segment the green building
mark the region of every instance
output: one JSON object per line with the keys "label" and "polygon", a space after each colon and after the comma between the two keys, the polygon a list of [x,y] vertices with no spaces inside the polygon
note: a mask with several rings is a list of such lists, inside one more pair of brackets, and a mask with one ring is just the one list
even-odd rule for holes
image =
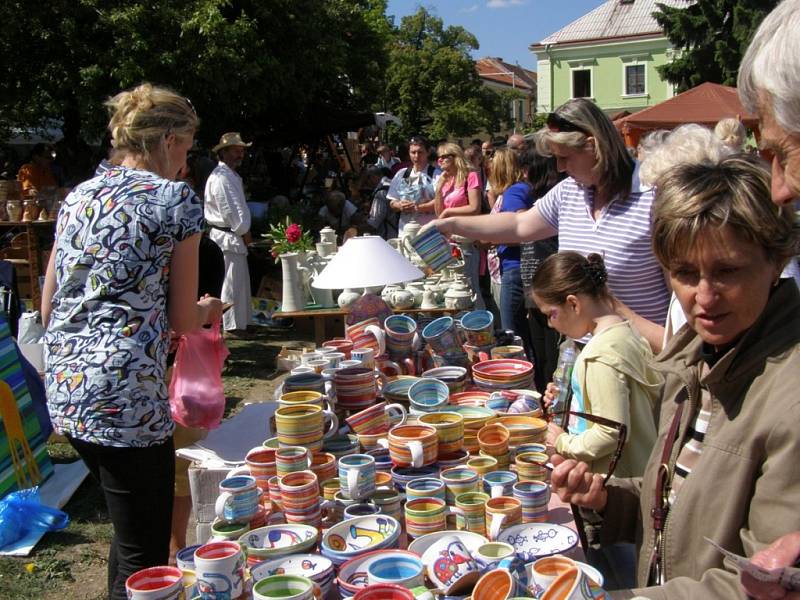
{"label": "green building", "polygon": [[[626,111],[631,113],[656,104],[673,96],[675,88],[659,76],[656,68],[672,60],[674,51],[652,14],[657,11],[656,0],[609,0],[600,6],[528,48],[538,56],[538,91],[537,112],[549,112],[571,98],[589,97],[611,115]],[[658,0],[664,4],[677,7],[690,5],[693,0]]]}

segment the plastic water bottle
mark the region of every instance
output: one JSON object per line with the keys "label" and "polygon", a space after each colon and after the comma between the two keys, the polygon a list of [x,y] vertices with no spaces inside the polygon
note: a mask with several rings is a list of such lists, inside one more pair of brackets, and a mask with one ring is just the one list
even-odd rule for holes
{"label": "plastic water bottle", "polygon": [[570,409],[566,405],[572,373],[577,357],[578,352],[572,340],[569,339],[561,344],[559,358],[556,369],[554,372],[554,383],[559,387],[559,392],[557,397],[550,408],[551,413],[558,414]]}

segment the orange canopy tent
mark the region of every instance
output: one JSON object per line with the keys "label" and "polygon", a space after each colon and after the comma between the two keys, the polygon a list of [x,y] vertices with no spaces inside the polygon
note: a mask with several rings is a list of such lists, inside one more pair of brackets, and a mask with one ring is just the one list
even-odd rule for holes
{"label": "orange canopy tent", "polygon": [[713,128],[719,120],[729,117],[737,117],[747,128],[756,130],[758,125],[757,117],[746,112],[738,97],[736,88],[713,83],[703,83],[672,98],[648,108],[616,120],[614,123],[624,136],[626,145],[630,147],[636,147],[641,136],[648,131],[656,129],[672,129],[685,123],[696,123]]}

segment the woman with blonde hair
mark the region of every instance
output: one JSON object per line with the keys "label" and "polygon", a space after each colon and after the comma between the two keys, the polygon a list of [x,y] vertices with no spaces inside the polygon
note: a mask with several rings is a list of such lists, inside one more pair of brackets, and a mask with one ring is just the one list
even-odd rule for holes
{"label": "woman with blonde hair", "polygon": [[[468,163],[460,146],[450,141],[438,145],[437,153],[442,173],[435,185],[434,209],[437,216],[441,218],[456,215],[466,216],[480,214],[482,192],[479,173]],[[479,281],[480,253],[474,243],[461,245],[466,274],[469,278],[471,286],[476,295],[475,309],[483,309],[485,305],[481,295]]]}
{"label": "woman with blonde hair", "polygon": [[125,578],[143,568],[167,564],[175,479],[174,430],[165,381],[166,362],[171,332],[179,335],[220,319],[223,306],[218,298],[197,299],[199,243],[204,224],[202,202],[186,183],[174,180],[185,165],[199,122],[190,101],[168,89],[145,84],[116,95],[106,103],[111,115],[109,127],[120,164],[77,186],[65,199],[57,219],[56,236],[46,274],[40,313],[46,326],[46,382],[49,411],[56,431],[68,439],[100,484],[114,529],[108,560],[109,599],[126,599]]}
{"label": "woman with blonde hair", "polygon": [[656,351],[660,350],[669,294],[663,272],[650,247],[650,214],[654,191],[640,182],[638,164],[630,156],[619,133],[604,112],[591,101],[582,98],[570,100],[548,116],[547,125],[538,133],[537,146],[541,154],[556,157],[558,170],[569,175],[528,210],[468,218],[456,216],[436,220],[433,224],[445,235],[458,234],[471,238],[500,243],[516,243],[540,240],[559,235],[559,249],[576,251],[584,255],[595,252],[604,256],[609,277],[608,285],[617,302],[617,310],[622,317],[631,320]]}

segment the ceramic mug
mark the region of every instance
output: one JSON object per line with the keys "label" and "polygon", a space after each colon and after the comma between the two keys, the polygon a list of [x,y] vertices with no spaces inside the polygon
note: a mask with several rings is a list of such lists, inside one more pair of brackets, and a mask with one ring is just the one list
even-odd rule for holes
{"label": "ceramic mug", "polygon": [[260,580],[254,584],[252,592],[253,600],[310,600],[321,595],[319,591],[319,587],[310,579],[306,577],[297,575],[273,575]]}
{"label": "ceramic mug", "polygon": [[157,566],[137,571],[127,578],[126,585],[127,596],[129,600],[182,600],[184,596],[184,589],[183,574],[180,568],[167,566]]}
{"label": "ceramic mug", "polygon": [[486,573],[479,579],[474,588],[472,594],[472,600],[505,600],[518,597],[526,597],[528,593],[524,586],[510,571],[502,569],[495,569]]}
{"label": "ceramic mug", "polygon": [[410,590],[402,586],[394,584],[377,584],[373,585],[368,585],[356,593],[351,600],[415,600],[415,597]]}
{"label": "ceramic mug", "polygon": [[311,470],[292,472],[280,478],[279,485],[284,515],[287,523],[300,523],[320,527],[321,521],[320,487],[316,476]]}
{"label": "ceramic mug", "polygon": [[216,519],[211,526],[211,536],[210,541],[222,541],[229,540],[234,541],[238,540],[240,536],[248,532],[251,529],[249,523],[233,523]]}
{"label": "ceramic mug", "polygon": [[309,450],[301,446],[289,446],[280,448],[275,451],[276,474],[280,477],[292,472],[307,470],[310,466]]}
{"label": "ceramic mug", "polygon": [[393,465],[405,467],[410,466],[417,468],[435,463],[438,453],[438,438],[435,428],[424,425],[401,425],[392,428],[389,432],[388,437],[390,454]]}
{"label": "ceramic mug", "polygon": [[520,481],[546,481],[548,475],[548,471],[546,465],[549,460],[548,455],[543,453],[527,452],[516,455],[515,462],[518,475]]}
{"label": "ceramic mug", "polygon": [[515,552],[514,547],[509,544],[501,542],[489,542],[478,547],[472,554],[481,571],[487,571],[496,568],[503,559],[515,557]]}
{"label": "ceramic mug", "polygon": [[320,450],[323,444],[323,440],[332,436],[338,432],[338,418],[334,412],[309,404],[298,404],[289,406],[280,406],[275,412],[275,419],[277,431],[277,436],[281,445],[290,446],[304,446],[311,450]]}
{"label": "ceramic mug", "polygon": [[423,424],[432,426],[437,430],[438,442],[438,451],[437,458],[452,453],[457,452],[463,449],[464,431],[464,420],[461,414],[453,412],[436,412],[419,416],[419,422]]}
{"label": "ceramic mug", "polygon": [[439,498],[425,497],[408,500],[405,505],[405,523],[407,536],[413,538],[438,531],[446,530],[446,519],[449,514],[459,514],[460,509],[447,506],[444,500]]}
{"label": "ceramic mug", "polygon": [[507,345],[503,346],[496,346],[492,348],[490,353],[492,359],[518,359],[527,360],[527,358],[523,347],[514,345]]}
{"label": "ceramic mug", "polygon": [[418,498],[429,498],[427,497],[438,498],[446,502],[446,492],[444,483],[440,478],[426,477],[417,479],[413,479],[406,484],[405,490],[407,500]]}
{"label": "ceramic mug", "polygon": [[490,541],[496,541],[503,529],[521,523],[522,517],[522,509],[520,500],[512,497],[504,496],[489,499],[486,503],[485,508],[488,537]]}
{"label": "ceramic mug", "polygon": [[375,369],[375,358],[376,354],[374,349],[369,347],[365,347],[363,348],[354,348],[351,354],[353,360],[359,360],[363,366],[369,369]]}
{"label": "ceramic mug", "polygon": [[424,552],[423,557],[428,577],[435,587],[446,596],[457,596],[469,591],[480,576],[479,567],[459,537],[454,536],[445,536],[436,541]]}
{"label": "ceramic mug", "polygon": [[220,492],[215,503],[215,512],[218,518],[227,522],[248,522],[257,513],[260,491],[256,484],[255,478],[241,475],[224,479],[219,485]]}
{"label": "ceramic mug", "polygon": [[316,373],[301,373],[303,374],[291,375],[284,380],[283,387],[283,393],[307,390],[319,392],[321,394],[326,394],[324,377]]}
{"label": "ceramic mug", "polygon": [[517,474],[510,471],[495,471],[483,475],[483,482],[484,490],[493,498],[501,496],[511,496],[513,493],[513,487],[518,479]]}
{"label": "ceramic mug", "polygon": [[176,552],[176,566],[182,570],[194,570],[194,552],[203,544],[195,544],[195,545],[184,547]]}
{"label": "ceramic mug", "polygon": [[344,354],[344,360],[349,359],[353,346],[352,341],[346,338],[334,338],[334,339],[323,342],[322,347],[334,349]]}
{"label": "ceramic mug", "polygon": [[564,556],[558,555],[539,559],[526,565],[525,570],[528,575],[529,589],[535,598],[546,598],[565,600],[582,600],[603,597],[602,592],[603,578],[599,571],[589,565],[572,560]]}
{"label": "ceramic mug", "polygon": [[422,332],[422,337],[437,354],[442,355],[446,355],[459,354],[463,352],[463,342],[452,317],[445,316],[436,319],[427,325]]}
{"label": "ceramic mug", "polygon": [[229,598],[236,598],[244,593],[244,575],[245,559],[241,548],[238,543],[230,541],[221,541],[205,544],[196,550],[194,559],[198,590],[202,600],[213,600],[221,597],[227,593]]}
{"label": "ceramic mug", "polygon": [[370,434],[379,434],[388,432],[390,420],[390,414],[394,412],[399,414],[399,421],[394,425],[400,425],[406,422],[407,416],[407,410],[401,405],[396,403],[388,404],[385,402],[379,402],[370,407],[348,417],[345,420],[352,430],[359,435]]}
{"label": "ceramic mug", "polygon": [[476,492],[480,491],[480,475],[474,470],[467,465],[449,468],[442,471],[440,477],[446,487],[446,500],[449,505],[454,505],[457,497],[462,494],[470,492]]}
{"label": "ceramic mug", "polygon": [[494,343],[494,316],[490,311],[484,310],[476,310],[468,313],[460,319],[461,326],[468,344],[479,347],[488,346]]}
{"label": "ceramic mug", "polygon": [[299,390],[301,391],[286,392],[281,394],[277,402],[279,406],[289,406],[301,404],[307,404],[317,406],[323,409],[327,408],[324,395],[316,391],[306,390]]}
{"label": "ceramic mug", "polygon": [[381,508],[375,504],[364,502],[352,504],[344,508],[343,513],[343,519],[349,519],[357,517],[374,515],[381,513]]}
{"label": "ceramic mug", "polygon": [[447,266],[454,262],[450,244],[446,238],[434,227],[430,227],[411,239],[407,236],[401,237],[401,244],[411,256],[415,252],[433,272],[437,272]]}
{"label": "ceramic mug", "polygon": [[345,496],[354,499],[362,499],[370,496],[376,491],[375,478],[376,470],[374,457],[366,454],[352,454],[341,458],[338,462],[338,468],[341,492]]}
{"label": "ceramic mug", "polygon": [[478,473],[481,477],[487,473],[496,470],[498,465],[498,462],[496,458],[489,456],[477,456],[468,460],[466,466]]}
{"label": "ceramic mug", "polygon": [[245,457],[245,463],[249,470],[250,475],[256,478],[261,477],[270,477],[277,474],[275,458],[276,449],[257,447],[249,450]]}
{"label": "ceramic mug", "polygon": [[485,504],[490,498],[487,494],[480,492],[468,492],[457,495],[455,501],[455,505],[461,512],[456,519],[456,525],[457,529],[473,532],[485,536],[486,532],[486,527]]}
{"label": "ceramic mug", "polygon": [[523,523],[540,522],[546,522],[548,514],[548,505],[551,493],[550,485],[545,482],[537,481],[531,481],[527,482],[518,482],[513,485],[513,496],[521,502]]}
{"label": "ceramic mug", "polygon": [[337,460],[334,454],[322,452],[314,452],[311,456],[311,460],[309,468],[316,475],[319,482],[323,482],[329,480],[338,476]]}

